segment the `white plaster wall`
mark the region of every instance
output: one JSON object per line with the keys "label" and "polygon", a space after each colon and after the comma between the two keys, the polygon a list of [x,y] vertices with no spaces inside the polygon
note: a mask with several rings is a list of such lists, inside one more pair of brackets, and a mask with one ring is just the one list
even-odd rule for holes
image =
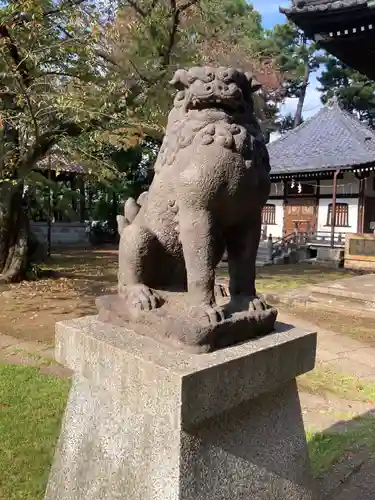
{"label": "white plaster wall", "polygon": [[273,239],[277,239],[282,237],[283,235],[284,215],[284,211],[283,200],[271,199],[267,203],[275,205],[275,224],[269,225],[267,227],[267,235],[272,235]]}
{"label": "white plaster wall", "polygon": [[[352,172],[348,172],[344,174],[344,179],[337,179],[337,195],[350,194],[355,194],[359,193],[359,181]],[[325,180],[320,180],[320,195],[332,195],[333,189],[333,179]]]}
{"label": "white plaster wall", "polygon": [[[358,198],[343,198],[337,197],[337,203],[347,203],[349,206],[349,212],[348,217],[349,227],[337,227],[335,231],[344,233],[351,232],[357,233],[358,211]],[[318,212],[318,226],[317,231],[329,232],[331,227],[326,225],[328,213],[328,206],[332,203],[332,199],[320,199],[319,203]]]}
{"label": "white plaster wall", "polygon": [[270,195],[273,196],[278,196],[282,197],[284,193],[284,183],[282,182],[272,182],[271,184],[271,188]]}

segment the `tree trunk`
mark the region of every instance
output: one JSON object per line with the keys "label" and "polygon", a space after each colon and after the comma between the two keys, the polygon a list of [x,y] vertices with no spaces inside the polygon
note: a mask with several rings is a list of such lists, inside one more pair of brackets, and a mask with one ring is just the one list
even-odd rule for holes
{"label": "tree trunk", "polygon": [[309,78],[310,74],[309,65],[310,64],[306,63],[304,76],[299,95],[298,103],[295,115],[294,122],[294,128],[298,127],[302,122],[302,117],[303,109],[307,91],[307,89],[309,82]]}
{"label": "tree trunk", "polygon": [[10,183],[3,181],[0,185],[0,283],[19,281],[24,278],[29,264],[29,224],[27,210],[24,205],[23,190],[22,184],[16,187]]}

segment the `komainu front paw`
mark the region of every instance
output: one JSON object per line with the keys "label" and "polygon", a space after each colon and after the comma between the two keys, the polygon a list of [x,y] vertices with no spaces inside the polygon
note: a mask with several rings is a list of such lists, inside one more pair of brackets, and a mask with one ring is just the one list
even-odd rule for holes
{"label": "komainu front paw", "polygon": [[230,296],[229,289],[227,285],[220,283],[216,284],[215,285],[215,296],[219,298],[225,298]]}
{"label": "komainu front paw", "polygon": [[123,287],[122,294],[128,303],[131,307],[137,310],[142,311],[152,310],[158,308],[162,305],[162,300],[159,294],[147,286],[142,284]]}
{"label": "komainu front paw", "polygon": [[253,316],[258,316],[269,309],[269,307],[263,298],[255,296],[249,296],[237,294],[230,297],[230,301],[225,307],[229,315],[241,312],[245,313],[249,312]]}
{"label": "komainu front paw", "polygon": [[260,313],[268,309],[268,306],[264,299],[260,297],[255,297],[249,301],[249,311],[251,312]]}
{"label": "komainu front paw", "polygon": [[225,317],[225,313],[223,308],[219,306],[215,305],[203,305],[199,306],[195,306],[192,310],[192,315],[197,319],[203,323],[208,323],[213,325],[224,321]]}

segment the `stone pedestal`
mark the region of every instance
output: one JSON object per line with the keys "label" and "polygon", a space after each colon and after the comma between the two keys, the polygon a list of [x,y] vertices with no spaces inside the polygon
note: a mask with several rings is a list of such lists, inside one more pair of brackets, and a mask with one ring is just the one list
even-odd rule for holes
{"label": "stone pedestal", "polygon": [[308,500],[314,499],[305,437],[295,377],[312,369],[315,361],[316,335],[279,323],[275,334],[213,353],[196,355],[175,351],[135,332],[99,322],[94,316],[57,324],[56,359],[76,372],[74,378],[46,494],[46,500]]}

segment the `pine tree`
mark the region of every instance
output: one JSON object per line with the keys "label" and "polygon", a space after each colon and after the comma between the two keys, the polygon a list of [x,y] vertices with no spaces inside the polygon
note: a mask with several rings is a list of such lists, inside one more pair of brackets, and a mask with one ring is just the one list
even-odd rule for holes
{"label": "pine tree", "polygon": [[291,22],[275,26],[274,29],[268,32],[268,36],[267,43],[273,53],[277,53],[276,61],[280,71],[284,78],[284,85],[285,97],[294,98],[298,98],[297,108],[293,120],[293,127],[300,125],[303,120],[303,109],[310,80],[311,75],[318,70],[321,64],[325,61],[325,57],[317,50],[316,44],[307,40],[303,32]]}
{"label": "pine tree", "polygon": [[348,67],[334,57],[329,57],[322,73],[318,80],[321,84],[322,100],[325,103],[333,97],[337,97],[342,107],[348,111],[355,114],[360,120],[366,122],[370,127],[375,127],[375,82],[371,81],[364,75]]}

